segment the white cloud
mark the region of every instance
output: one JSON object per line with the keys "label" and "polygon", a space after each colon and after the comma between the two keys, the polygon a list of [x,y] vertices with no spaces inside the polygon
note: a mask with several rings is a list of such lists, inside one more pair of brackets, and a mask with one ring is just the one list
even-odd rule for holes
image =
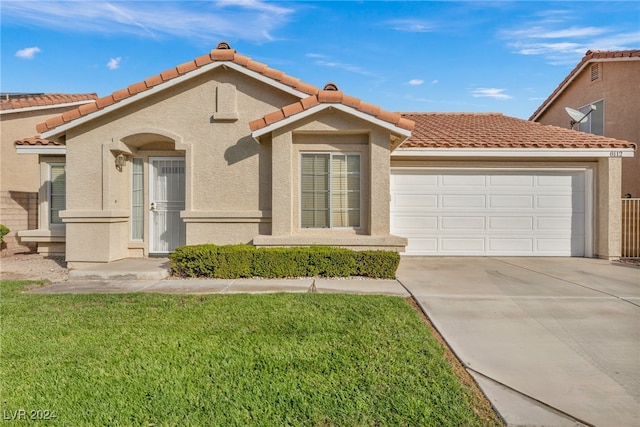
{"label": "white cloud", "polygon": [[397,19],[393,20],[387,21],[383,24],[392,28],[393,30],[409,32],[430,32],[435,30],[435,25],[429,22],[423,20],[413,19]]}
{"label": "white cloud", "polygon": [[419,79],[413,79],[408,82],[409,85],[416,86],[422,85],[424,82],[423,80]]}
{"label": "white cloud", "polygon": [[438,84],[439,82],[439,80],[435,79],[431,81],[431,84]]}
{"label": "white cloud", "polygon": [[36,54],[42,51],[41,50],[41,49],[37,47],[29,47],[17,51],[15,55],[17,57],[23,59],[33,59],[35,55]]}
{"label": "white cloud", "polygon": [[357,74],[369,77],[377,77],[376,74],[357,66],[350,64],[337,61],[333,61],[329,59],[320,59],[313,62],[316,64],[316,65],[340,69]]}
{"label": "white cloud", "polygon": [[631,31],[625,32],[618,28],[590,26],[577,26],[570,23],[573,15],[551,10],[548,14],[540,15],[535,22],[519,23],[517,28],[502,30],[498,34],[515,53],[523,55],[536,55],[543,56],[551,65],[567,65],[576,64],[588,50],[624,50],[638,47],[640,39],[640,31]]}
{"label": "white cloud", "polygon": [[193,7],[184,6],[192,2],[139,2],[57,1],[42,2],[30,1],[13,1],[3,2],[2,9],[3,18],[18,23],[26,23],[63,31],[108,34],[128,33],[150,38],[176,37],[201,40],[211,44],[223,39],[248,40],[258,42],[273,39],[272,32],[286,24],[295,10],[291,7],[285,7],[274,3],[255,0],[246,0],[202,2]]}
{"label": "white cloud", "polygon": [[471,91],[472,97],[487,97],[492,98],[498,100],[505,100],[513,98],[505,93],[506,89],[490,88],[478,88]]}
{"label": "white cloud", "polygon": [[111,58],[107,64],[107,66],[110,70],[114,70],[120,67],[121,57],[116,57],[118,58]]}

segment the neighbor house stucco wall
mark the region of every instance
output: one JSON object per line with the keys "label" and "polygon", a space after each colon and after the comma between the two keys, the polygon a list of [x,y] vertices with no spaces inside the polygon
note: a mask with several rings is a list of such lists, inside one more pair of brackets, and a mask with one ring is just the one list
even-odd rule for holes
{"label": "neighbor house stucco wall", "polygon": [[[38,195],[41,185],[39,159],[37,154],[18,154],[14,145],[15,140],[36,135],[36,125],[49,118],[60,114],[77,106],[52,106],[52,108],[45,108],[24,111],[24,109],[2,111],[0,116],[0,223],[10,228],[11,232],[4,237],[3,253],[9,253],[28,252],[36,249],[38,240],[27,241],[18,237],[17,232],[25,230],[33,230],[38,228]],[[46,241],[43,250],[47,247]]]}
{"label": "neighbor house stucco wall", "polygon": [[[578,109],[597,101],[604,100],[604,136],[633,142],[640,145],[640,127],[638,99],[640,98],[640,60],[627,61],[623,60],[597,62],[600,67],[598,79],[591,81],[591,64],[587,65],[581,72],[545,110],[536,120],[543,124],[554,125],[566,128],[570,128],[570,118],[565,111],[565,107]],[[635,156],[622,159],[622,182],[620,196],[629,193],[636,198],[640,197],[640,156],[636,150]]]}

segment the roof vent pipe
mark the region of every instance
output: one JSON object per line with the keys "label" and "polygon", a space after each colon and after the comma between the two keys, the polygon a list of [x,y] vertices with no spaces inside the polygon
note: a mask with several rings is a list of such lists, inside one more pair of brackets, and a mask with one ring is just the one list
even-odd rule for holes
{"label": "roof vent pipe", "polygon": [[333,83],[329,82],[324,86],[324,90],[327,91],[338,91],[338,86]]}
{"label": "roof vent pipe", "polygon": [[216,49],[222,49],[227,50],[231,49],[229,44],[225,41],[221,41],[217,46]]}

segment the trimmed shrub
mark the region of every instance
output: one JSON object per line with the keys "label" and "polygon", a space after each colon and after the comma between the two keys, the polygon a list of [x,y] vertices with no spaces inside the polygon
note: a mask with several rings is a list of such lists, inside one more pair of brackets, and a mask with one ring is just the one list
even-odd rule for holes
{"label": "trimmed shrub", "polygon": [[204,245],[178,247],[170,257],[170,265],[174,275],[182,277],[205,277],[230,279],[252,277],[277,278],[294,277],[339,277],[360,276],[376,278],[394,278],[400,259],[398,252],[388,251],[353,251],[348,249],[332,247],[257,248],[250,245],[238,245],[220,246],[208,244]]}
{"label": "trimmed shrub", "polygon": [[0,225],[0,243],[3,243],[3,237],[10,232],[10,229],[5,226],[1,224]]}

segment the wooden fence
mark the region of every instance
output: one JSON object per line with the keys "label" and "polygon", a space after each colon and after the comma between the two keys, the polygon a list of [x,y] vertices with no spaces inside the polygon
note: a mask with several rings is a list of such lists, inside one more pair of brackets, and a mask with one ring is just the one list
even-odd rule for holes
{"label": "wooden fence", "polygon": [[622,202],[622,258],[640,258],[640,198],[630,199],[632,198],[624,198]]}

